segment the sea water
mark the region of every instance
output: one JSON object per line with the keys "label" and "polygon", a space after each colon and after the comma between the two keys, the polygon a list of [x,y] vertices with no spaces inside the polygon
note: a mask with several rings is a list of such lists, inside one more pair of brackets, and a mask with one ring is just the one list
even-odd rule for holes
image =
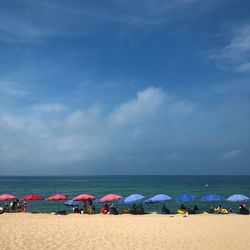
{"label": "sea water", "polygon": [[[65,194],[72,198],[83,193],[94,195],[98,198],[110,193],[118,194],[125,197],[131,194],[137,193],[149,198],[157,194],[166,194],[172,197],[173,200],[164,204],[174,213],[180,205],[180,203],[175,202],[175,198],[183,193],[195,195],[197,200],[184,203],[186,207],[191,207],[196,204],[202,211],[207,211],[212,206],[216,206],[221,205],[227,208],[231,208],[236,212],[240,203],[233,203],[225,201],[209,202],[200,201],[203,196],[209,194],[217,194],[221,195],[225,198],[233,194],[243,194],[250,197],[250,176],[81,176],[69,177],[58,176],[54,177],[0,177],[0,195],[6,193],[11,194],[19,198],[32,193],[39,195],[45,198],[58,193]],[[28,208],[33,211],[40,212],[50,212],[58,210],[71,210],[71,208],[64,205],[64,201],[28,201]],[[144,207],[146,212],[159,212],[161,204],[145,204]],[[123,205],[118,202],[114,202],[120,210],[131,205]],[[99,213],[100,204],[95,204]],[[0,207],[5,202],[0,202]]]}

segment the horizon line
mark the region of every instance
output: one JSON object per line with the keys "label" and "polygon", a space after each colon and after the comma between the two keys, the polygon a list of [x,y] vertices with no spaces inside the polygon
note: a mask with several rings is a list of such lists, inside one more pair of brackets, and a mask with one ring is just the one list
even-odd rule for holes
{"label": "horizon line", "polygon": [[93,177],[112,176],[151,176],[250,176],[250,174],[125,174],[127,175],[121,174],[100,174],[89,174],[87,175],[0,175],[0,178],[5,177]]}

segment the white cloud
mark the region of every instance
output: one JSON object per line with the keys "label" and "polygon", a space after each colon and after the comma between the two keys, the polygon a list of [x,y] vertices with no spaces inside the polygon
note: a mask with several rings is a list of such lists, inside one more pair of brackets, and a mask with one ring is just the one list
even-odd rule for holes
{"label": "white cloud", "polygon": [[224,153],[222,156],[223,159],[233,159],[239,157],[242,152],[240,149],[234,149],[236,150],[231,150]]}
{"label": "white cloud", "polygon": [[125,124],[132,124],[144,122],[152,118],[153,117],[162,116],[171,120],[177,120],[180,118],[186,117],[193,113],[195,109],[195,105],[191,103],[184,100],[180,100],[175,97],[170,95],[166,92],[159,88],[150,87],[143,91],[137,93],[137,98],[123,104],[118,107],[109,115],[108,119],[110,123],[114,125]]}
{"label": "white cloud", "polygon": [[246,63],[239,64],[239,65],[235,67],[235,70],[238,72],[249,73],[250,71],[250,62],[246,62]]}
{"label": "white cloud", "polygon": [[77,127],[85,125],[90,123],[94,121],[99,119],[99,117],[101,114],[101,107],[97,105],[93,105],[86,110],[84,111],[80,110],[76,110],[70,113],[68,117],[66,119],[66,123],[68,126]]}
{"label": "white cloud", "polygon": [[2,124],[2,126],[5,125],[11,129],[17,130],[15,129],[21,129],[23,128],[25,124],[25,120],[19,117],[14,116],[10,114],[1,114],[0,119],[0,120]]}
{"label": "white cloud", "polygon": [[61,112],[66,110],[66,108],[63,104],[59,103],[47,103],[43,104],[39,104],[32,106],[32,110],[35,112],[41,113],[46,112]]}
{"label": "white cloud", "polygon": [[143,121],[146,118],[148,118],[152,116],[163,102],[164,102],[165,96],[164,92],[160,89],[152,88],[152,87],[140,92],[138,92],[137,97],[136,99],[123,104],[114,110],[109,116],[109,121],[113,124],[135,123],[139,121]]}
{"label": "white cloud", "polygon": [[231,32],[231,36],[229,42],[228,40],[228,44],[221,48],[217,49],[216,49],[209,55],[210,59],[215,60],[220,68],[225,69],[234,70],[232,71],[239,72],[250,73],[250,25],[249,23],[235,29]]}

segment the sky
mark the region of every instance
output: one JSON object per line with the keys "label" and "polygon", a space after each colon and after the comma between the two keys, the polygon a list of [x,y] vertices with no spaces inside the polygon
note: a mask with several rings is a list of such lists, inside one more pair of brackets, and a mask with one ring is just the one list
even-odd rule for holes
{"label": "sky", "polygon": [[152,174],[159,175],[217,175],[250,174],[250,2],[246,0],[110,0],[105,1],[27,0],[1,1],[0,16],[0,175],[148,175]]}

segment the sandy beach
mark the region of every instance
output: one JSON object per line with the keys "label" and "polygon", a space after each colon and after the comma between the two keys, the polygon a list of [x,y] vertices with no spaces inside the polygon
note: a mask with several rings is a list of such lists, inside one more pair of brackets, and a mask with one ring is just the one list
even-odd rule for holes
{"label": "sandy beach", "polygon": [[124,215],[115,216],[109,215],[81,215],[73,214],[65,216],[60,215],[40,214],[30,214],[4,214],[0,216],[0,248],[4,250],[7,249],[152,249],[243,249],[250,249],[250,216],[230,215],[211,215],[205,214],[185,217],[178,215],[171,217],[168,215],[159,215],[153,214],[140,216]]}

